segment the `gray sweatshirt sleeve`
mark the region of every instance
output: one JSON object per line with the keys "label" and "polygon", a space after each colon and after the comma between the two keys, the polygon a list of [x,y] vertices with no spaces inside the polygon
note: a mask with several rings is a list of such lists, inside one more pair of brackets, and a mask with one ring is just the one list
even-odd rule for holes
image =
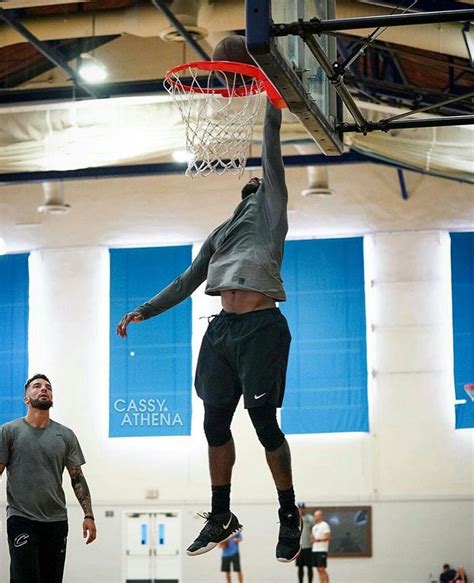
{"label": "gray sweatshirt sleeve", "polygon": [[134,310],[139,313],[146,319],[156,316],[173,307],[191,295],[194,291],[207,277],[208,266],[213,252],[213,248],[210,236],[203,244],[199,253],[188,269],[180,275],[164,289],[155,296]]}
{"label": "gray sweatshirt sleeve", "polygon": [[282,116],[281,110],[274,107],[269,100],[267,102],[264,125],[262,153],[263,188],[270,220],[271,227],[275,227],[279,223],[282,213],[286,211],[288,196],[281,150],[280,135]]}

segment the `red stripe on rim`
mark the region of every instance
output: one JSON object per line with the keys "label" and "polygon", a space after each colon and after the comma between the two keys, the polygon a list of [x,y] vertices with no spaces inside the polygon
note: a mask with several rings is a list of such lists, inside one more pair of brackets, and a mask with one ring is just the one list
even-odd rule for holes
{"label": "red stripe on rim", "polygon": [[[247,96],[265,91],[269,99],[275,107],[281,109],[287,106],[277,89],[260,68],[256,66],[247,64],[230,61],[195,61],[174,67],[166,73],[165,80],[170,86],[177,87],[186,92],[206,94],[218,94],[224,97],[241,96]],[[206,71],[226,72],[243,75],[257,79],[261,84],[252,84],[252,86],[243,85],[238,87],[233,87],[231,92],[228,88],[212,88],[202,87],[198,84],[194,86],[178,83],[172,76],[179,78],[179,73],[190,69],[196,69]]]}

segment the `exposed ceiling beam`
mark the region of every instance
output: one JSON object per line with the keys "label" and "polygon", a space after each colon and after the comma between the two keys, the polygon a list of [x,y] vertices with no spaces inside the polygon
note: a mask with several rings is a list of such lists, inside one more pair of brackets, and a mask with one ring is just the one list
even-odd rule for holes
{"label": "exposed ceiling beam", "polygon": [[[55,68],[55,64],[38,54],[37,60],[26,60],[21,63],[22,67],[10,72],[0,78],[0,85],[5,89],[13,89]],[[99,36],[77,39],[54,41],[44,41],[54,50],[61,53],[66,61],[69,62],[79,57],[81,53],[88,53],[118,38],[117,34],[109,36]],[[72,87],[70,93],[78,94],[76,87]],[[0,104],[2,101],[2,90],[0,90]],[[29,90],[21,90],[22,92]]]}
{"label": "exposed ceiling beam", "polygon": [[90,2],[92,0],[4,0],[0,0],[2,8],[11,10],[15,9],[32,8],[46,6],[69,4],[73,4]]}
{"label": "exposed ceiling beam", "polygon": [[[48,171],[0,173],[0,186],[13,183],[20,184],[57,180],[70,181],[115,178],[135,177],[151,175],[163,175],[184,174],[187,164],[166,162],[168,163],[140,164],[96,167],[64,171]],[[461,182],[472,184],[473,180],[464,180],[457,177],[447,176],[435,171],[413,167],[406,163],[384,158],[353,148],[348,152],[336,157],[321,154],[305,155],[292,155],[283,157],[284,164],[287,169],[293,167],[324,166],[342,165],[349,164],[371,163],[409,170],[417,173],[440,177]],[[254,157],[247,160],[246,169],[252,170],[261,168],[261,158]]]}
{"label": "exposed ceiling beam", "polygon": [[11,14],[0,7],[0,20],[2,20],[16,31],[47,58],[58,67],[62,69],[73,81],[92,97],[96,97],[96,93],[86,84],[82,81],[80,77],[69,65],[58,52],[51,48],[47,44],[36,37]]}
{"label": "exposed ceiling beam", "polygon": [[[416,4],[410,10],[414,12],[425,11],[436,11],[468,9],[472,8],[472,4],[455,0],[417,0]],[[392,8],[397,8],[404,11],[407,7],[403,4],[410,5],[410,2],[400,3],[400,0],[358,0],[359,2],[377,6],[384,6]]]}

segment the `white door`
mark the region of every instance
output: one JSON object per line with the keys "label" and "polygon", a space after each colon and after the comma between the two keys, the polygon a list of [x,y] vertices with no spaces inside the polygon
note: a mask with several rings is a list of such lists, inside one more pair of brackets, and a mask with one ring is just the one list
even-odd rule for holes
{"label": "white door", "polygon": [[139,512],[137,513],[127,513],[125,523],[125,575],[124,579],[126,583],[179,583],[180,578],[181,564],[179,552],[181,535],[180,518],[177,512]]}

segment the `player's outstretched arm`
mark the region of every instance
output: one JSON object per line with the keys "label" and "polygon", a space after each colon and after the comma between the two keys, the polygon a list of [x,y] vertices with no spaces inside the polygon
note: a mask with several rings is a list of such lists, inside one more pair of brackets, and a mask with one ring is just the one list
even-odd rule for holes
{"label": "player's outstretched arm", "polygon": [[262,168],[264,192],[269,214],[270,222],[273,227],[277,225],[286,209],[288,198],[288,193],[285,178],[285,174],[281,150],[280,133],[282,118],[282,114],[281,110],[276,108],[268,101],[266,107],[264,126],[262,152]]}
{"label": "player's outstretched arm", "polygon": [[144,320],[156,316],[173,307],[191,295],[198,286],[206,279],[209,262],[213,252],[212,238],[214,231],[203,244],[199,253],[188,269],[180,275],[165,288],[155,296],[129,313],[124,315],[117,326],[116,333],[123,338],[127,337],[127,328],[130,323],[142,322]]}
{"label": "player's outstretched arm", "polygon": [[84,512],[83,529],[83,536],[86,540],[86,544],[92,543],[96,538],[97,534],[89,488],[80,466],[75,466],[68,469],[71,479],[71,483],[77,499],[79,502]]}

